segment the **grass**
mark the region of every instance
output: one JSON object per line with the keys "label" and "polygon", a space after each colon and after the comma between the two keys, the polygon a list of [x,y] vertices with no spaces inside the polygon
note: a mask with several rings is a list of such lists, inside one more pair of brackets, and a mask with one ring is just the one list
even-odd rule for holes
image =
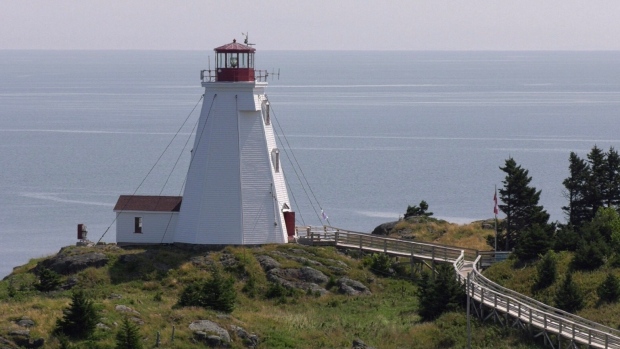
{"label": "grass", "polygon": [[[103,268],[89,268],[76,274],[78,286],[86,289],[101,311],[102,321],[110,330],[98,329],[93,341],[75,342],[80,348],[113,348],[115,335],[125,315],[115,310],[116,305],[126,305],[141,313],[137,317],[145,322],[139,330],[146,347],[154,347],[157,332],[161,333],[161,348],[204,348],[204,344],[194,342],[188,324],[197,319],[208,319],[227,329],[229,325],[238,325],[259,336],[261,348],[350,348],[354,339],[359,338],[371,346],[382,348],[460,348],[466,345],[466,320],[464,312],[445,314],[433,322],[421,322],[417,312],[417,285],[409,280],[383,277],[375,274],[365,267],[361,259],[352,258],[332,247],[309,247],[292,245],[268,245],[257,248],[230,247],[214,252],[188,251],[170,246],[124,249],[107,246],[88,248],[68,248],[62,252],[75,254],[93,251],[104,252],[111,261]],[[31,271],[41,259],[36,259],[15,270],[9,278],[18,290],[16,297],[9,297],[9,280],[0,281],[0,337],[17,328],[14,322],[26,316],[37,324],[31,330],[31,338],[45,338],[47,348],[56,349],[61,345],[50,335],[57,319],[62,316],[62,311],[70,302],[71,291],[39,292],[32,286],[37,279]],[[268,255],[277,260],[285,267],[301,268],[304,264],[290,257],[302,257],[319,262],[323,266],[311,266],[336,279],[340,277],[329,266],[346,269],[346,276],[362,282],[372,291],[372,295],[362,296],[340,295],[334,287],[328,295],[318,297],[313,293],[295,292],[293,296],[267,299],[263,296],[270,285],[255,255]],[[180,293],[188,283],[209,277],[212,264],[222,267],[224,276],[234,276],[238,299],[236,309],[229,315],[223,316],[212,310],[194,307],[180,307],[176,305]],[[475,348],[535,348],[539,346],[515,333],[488,323],[483,325],[474,320],[472,337]],[[255,285],[256,295],[252,297],[242,291],[251,276]],[[243,342],[231,332],[233,348],[244,348]],[[230,255],[237,263],[224,267],[221,261],[229,259]],[[110,294],[121,294],[121,299],[111,298]],[[468,230],[456,230],[466,236]],[[173,325],[175,338],[172,343]],[[64,281],[71,276],[62,276]]]}
{"label": "grass", "polygon": [[[563,251],[556,254],[558,276],[555,282],[545,289],[537,290],[534,286],[537,273],[536,268],[537,262],[526,264],[519,263],[516,259],[510,259],[504,262],[495,264],[485,271],[485,276],[503,286],[550,305],[554,306],[554,296],[563,281],[566,274],[571,270],[570,263],[573,256],[572,252]],[[600,302],[597,292],[597,288],[605,279],[608,273],[612,272],[615,276],[620,277],[620,270],[606,265],[596,271],[573,271],[573,280],[579,287],[584,297],[585,307],[576,313],[577,315],[613,328],[620,328],[620,303],[609,304]]]}
{"label": "grass", "polygon": [[487,244],[486,240],[487,236],[495,234],[492,228],[492,221],[481,221],[473,222],[469,224],[461,225],[430,217],[412,217],[407,219],[403,219],[398,222],[390,234],[391,237],[410,239],[417,241],[429,242],[453,246],[457,246],[480,250],[490,250],[493,248]]}

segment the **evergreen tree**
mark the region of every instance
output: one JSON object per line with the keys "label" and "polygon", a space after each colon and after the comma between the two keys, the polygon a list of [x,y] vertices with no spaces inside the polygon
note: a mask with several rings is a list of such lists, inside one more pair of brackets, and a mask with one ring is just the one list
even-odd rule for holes
{"label": "evergreen tree", "polygon": [[605,264],[606,257],[609,255],[609,248],[600,232],[589,222],[582,230],[580,241],[574,255],[571,263],[573,268],[584,270],[594,270]]}
{"label": "evergreen tree", "polygon": [[617,277],[616,277],[611,273],[609,273],[604,281],[597,289],[597,293],[601,301],[610,303],[615,302],[620,298],[620,282]]}
{"label": "evergreen tree", "polygon": [[215,268],[211,277],[205,284],[203,288],[203,293],[205,297],[205,307],[209,307],[215,310],[221,311],[229,313],[234,310],[236,301],[236,292],[234,288],[234,279],[223,277],[218,269]]}
{"label": "evergreen tree", "polygon": [[518,235],[523,231],[537,225],[544,229],[548,229],[548,225],[549,214],[544,210],[543,206],[538,206],[541,191],[536,191],[536,188],[529,186],[532,178],[528,176],[529,171],[517,165],[514,159],[511,156],[500,169],[506,173],[505,181],[503,181],[504,187],[499,189],[500,197],[502,204],[498,207],[506,214],[506,218],[503,223],[505,231],[501,237],[504,243],[504,249],[509,250],[513,248],[517,242]]}
{"label": "evergreen tree", "polygon": [[122,325],[116,335],[116,345],[115,349],[142,349],[143,347],[140,339],[139,330],[136,324],[132,323],[126,316],[123,321]]}
{"label": "evergreen tree", "polygon": [[554,238],[553,245],[553,249],[557,251],[574,251],[578,248],[581,238],[577,232],[576,233],[575,228],[572,224],[562,226],[557,232]]}
{"label": "evergreen tree", "polygon": [[419,204],[419,207],[415,205],[413,206],[408,206],[405,214],[404,217],[405,218],[417,216],[424,216],[428,217],[433,215],[433,213],[431,212],[427,212],[427,211],[429,207],[426,201],[422,200]]}
{"label": "evergreen tree", "polygon": [[88,338],[93,334],[100,319],[99,314],[92,301],[86,297],[85,293],[81,289],[73,292],[71,304],[67,309],[63,310],[63,317],[57,320],[55,330],[56,334],[62,334],[75,339],[81,339]]}
{"label": "evergreen tree", "polygon": [[620,208],[620,156],[616,150],[612,146],[607,153],[605,167],[605,171],[607,175],[606,182],[606,187],[604,191],[604,195],[606,202],[606,206],[609,207]]}
{"label": "evergreen tree", "polygon": [[182,306],[198,306],[202,307],[230,313],[234,310],[237,297],[233,278],[224,278],[218,268],[214,268],[211,278],[205,281],[193,283],[185,287],[179,298],[178,304]]}
{"label": "evergreen tree", "polygon": [[434,278],[429,277],[428,274],[423,274],[418,292],[419,306],[419,314],[424,321],[429,321],[436,318],[446,311],[452,311],[457,309],[463,305],[466,295],[462,284],[459,283],[456,277],[454,268],[448,264],[442,264],[437,267],[437,273]]}
{"label": "evergreen tree", "polygon": [[590,175],[588,179],[587,189],[585,201],[585,208],[588,213],[588,221],[593,219],[599,208],[604,206],[605,200],[604,195],[607,190],[607,162],[605,153],[601,149],[596,146],[595,145],[587,156],[590,170]]}
{"label": "evergreen tree", "polygon": [[514,252],[518,259],[522,261],[527,261],[532,260],[541,255],[544,255],[552,247],[552,238],[550,234],[550,229],[545,230],[544,228],[538,225],[534,225],[534,226],[527,228],[518,235]]}
{"label": "evergreen tree", "polygon": [[584,223],[590,220],[591,216],[586,208],[586,197],[588,197],[588,186],[590,174],[590,169],[588,164],[575,153],[571,151],[569,159],[569,168],[570,176],[563,181],[563,184],[566,189],[565,195],[569,202],[567,206],[561,207],[568,219],[569,224],[575,227],[579,227]]}
{"label": "evergreen tree", "polygon": [[537,276],[536,281],[535,288],[539,289],[543,289],[553,284],[557,277],[557,264],[555,254],[553,251],[548,251],[543,257],[536,267],[537,271]]}
{"label": "evergreen tree", "polygon": [[556,307],[565,311],[573,313],[579,310],[583,307],[583,297],[581,291],[577,285],[572,280],[572,274],[568,273],[564,281],[561,286],[557,290],[555,297],[555,301]]}
{"label": "evergreen tree", "polygon": [[36,289],[42,292],[47,292],[52,291],[58,288],[61,283],[59,274],[47,268],[42,268],[39,273],[39,283],[35,285]]}

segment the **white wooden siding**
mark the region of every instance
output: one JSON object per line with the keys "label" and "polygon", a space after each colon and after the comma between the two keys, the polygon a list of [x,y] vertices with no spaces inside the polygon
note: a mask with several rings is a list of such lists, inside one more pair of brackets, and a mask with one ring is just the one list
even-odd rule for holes
{"label": "white wooden siding", "polygon": [[[117,244],[149,244],[172,243],[175,236],[175,230],[178,219],[178,212],[158,212],[136,211],[124,211],[122,212],[117,212],[116,227],[116,239]],[[134,227],[135,217],[142,217],[142,233],[134,233]]]}

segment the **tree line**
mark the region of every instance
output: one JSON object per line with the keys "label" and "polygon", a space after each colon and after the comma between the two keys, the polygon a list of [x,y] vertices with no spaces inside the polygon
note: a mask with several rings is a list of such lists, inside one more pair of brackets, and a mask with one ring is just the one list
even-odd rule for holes
{"label": "tree line", "polygon": [[[511,251],[522,261],[534,260],[550,250],[575,252],[572,264],[576,269],[591,270],[600,267],[607,261],[620,266],[620,165],[620,154],[612,147],[606,152],[595,145],[584,159],[571,151],[569,158],[569,177],[563,180],[564,193],[568,203],[562,209],[566,216],[566,223],[549,222],[550,216],[539,202],[541,191],[530,185],[532,178],[527,170],[522,167],[511,157],[505,160],[504,166],[499,168],[505,173],[505,178],[502,182],[503,187],[499,189],[500,209],[506,217],[499,223],[497,237],[498,250]],[[489,236],[486,242],[495,247],[495,236]]]}

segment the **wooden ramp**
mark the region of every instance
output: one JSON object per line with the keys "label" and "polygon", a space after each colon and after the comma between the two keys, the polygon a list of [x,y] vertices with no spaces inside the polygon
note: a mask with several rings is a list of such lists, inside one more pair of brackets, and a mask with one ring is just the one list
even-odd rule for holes
{"label": "wooden ramp", "polygon": [[299,243],[318,245],[329,245],[368,252],[383,253],[393,256],[406,257],[419,260],[441,263],[451,263],[454,267],[456,276],[464,285],[471,302],[474,313],[484,320],[491,318],[508,326],[517,327],[527,330],[535,337],[543,336],[545,342],[553,348],[575,348],[584,345],[594,348],[620,348],[620,331],[588,320],[567,312],[557,309],[496,284],[482,275],[480,269],[490,266],[494,262],[506,259],[508,254],[504,252],[495,253],[442,245],[402,240],[389,238],[324,226],[325,227],[297,227]]}

